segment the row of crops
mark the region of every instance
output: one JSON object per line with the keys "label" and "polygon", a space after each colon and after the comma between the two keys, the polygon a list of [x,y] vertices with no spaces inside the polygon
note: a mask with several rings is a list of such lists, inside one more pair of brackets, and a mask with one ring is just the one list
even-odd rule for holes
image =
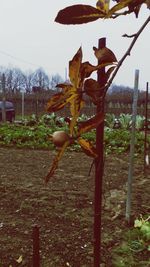
{"label": "row of crops", "polygon": [[[0,124],[0,146],[13,146],[22,148],[43,149],[55,149],[51,139],[51,136],[53,132],[60,130],[68,131],[68,118],[60,117],[53,113],[51,114],[46,114],[42,116],[37,120],[35,115],[33,115],[26,120],[18,122],[12,124],[8,123],[4,124]],[[130,144],[131,114],[122,114],[117,118],[112,114],[107,114],[105,120],[105,133],[104,137],[105,149],[106,153],[110,153],[115,152],[119,153],[124,152],[129,150]],[[144,148],[144,117],[138,115],[136,121],[136,140],[135,149],[136,153],[141,153]],[[84,139],[85,138],[93,143],[95,142],[95,130],[84,134]],[[75,143],[70,149],[76,151],[80,151],[80,147]],[[87,115],[82,115],[78,120],[83,121],[87,119]],[[147,139],[148,143],[150,142],[149,137]]]}

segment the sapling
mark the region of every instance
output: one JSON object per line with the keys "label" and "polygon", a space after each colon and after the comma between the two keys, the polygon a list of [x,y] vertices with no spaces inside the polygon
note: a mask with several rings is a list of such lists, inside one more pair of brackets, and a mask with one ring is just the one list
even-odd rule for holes
{"label": "sapling", "polygon": [[[71,116],[71,120],[69,126],[69,135],[78,142],[86,154],[94,158],[95,163],[96,177],[102,181],[103,167],[103,162],[98,163],[100,158],[103,160],[103,137],[101,141],[101,152],[98,145],[98,140],[96,137],[96,147],[85,139],[81,137],[81,134],[96,128],[98,134],[98,129],[101,124],[103,127],[104,117],[104,102],[107,91],[127,56],[129,56],[134,45],[142,32],[150,21],[150,15],[138,31],[132,35],[125,34],[126,37],[133,38],[131,43],[127,50],[121,59],[118,61],[112,50],[105,46],[97,48],[93,47],[94,53],[97,59],[98,63],[95,67],[88,62],[82,62],[83,57],[81,46],[73,58],[69,63],[69,72],[70,84],[65,84],[67,83],[57,85],[62,91],[52,97],[48,103],[47,111],[51,112],[55,112],[69,105]],[[73,5],[60,10],[55,19],[56,22],[64,24],[77,24],[88,23],[100,19],[115,19],[120,16],[134,13],[137,19],[143,5],[144,4],[150,9],[150,0],[117,0],[113,1],[107,0],[98,0],[95,7],[89,5],[81,4]],[[93,104],[97,106],[97,114],[92,118],[79,124],[78,122],[78,118],[85,103],[83,96],[86,94],[90,97]],[[99,226],[101,223],[99,213],[95,212],[95,218],[98,218],[94,228],[98,236],[94,235],[94,267],[100,267],[100,235]],[[50,170],[45,179],[46,183],[52,177],[65,150],[72,143],[67,140],[63,145],[54,159]],[[107,68],[107,72],[104,71],[100,82],[89,77],[95,71],[99,71],[103,69],[105,70],[105,66]],[[101,192],[97,190],[98,195]]]}
{"label": "sapling", "polygon": [[[81,46],[77,52],[69,63],[69,73],[70,83],[65,83],[59,84],[55,87],[62,89],[58,93],[51,97],[46,108],[48,112],[55,112],[67,106],[69,107],[70,111],[69,135],[77,141],[84,150],[85,153],[90,156],[96,158],[95,147],[85,140],[80,138],[81,133],[86,132],[98,127],[104,120],[104,112],[102,111],[98,114],[95,115],[94,119],[87,119],[86,124],[80,125],[79,127],[78,121],[81,111],[85,103],[84,98],[86,94],[90,98],[92,103],[97,106],[102,104],[103,105],[107,91],[125,60],[130,55],[133,48],[139,37],[150,21],[150,15],[144,23],[137,32],[131,35],[125,34],[122,36],[132,39],[131,43],[120,60],[118,61],[112,50],[107,47],[100,49],[93,47],[94,53],[98,61],[98,65],[94,66],[87,61],[86,62],[82,62],[83,55]],[[55,19],[56,22],[63,24],[77,24],[88,23],[100,19],[115,19],[122,16],[134,13],[137,19],[141,11],[141,7],[144,5],[148,8],[150,8],[150,0],[98,0],[95,7],[89,5],[81,4],[73,5],[65,8],[59,11]],[[99,86],[97,81],[90,77],[93,72],[98,71],[106,67],[107,69],[106,73],[103,76],[103,86]],[[60,150],[54,159],[51,169],[46,177],[46,183],[52,177],[60,159]],[[62,146],[61,156],[63,155],[66,148],[73,143],[66,141],[67,143]]]}

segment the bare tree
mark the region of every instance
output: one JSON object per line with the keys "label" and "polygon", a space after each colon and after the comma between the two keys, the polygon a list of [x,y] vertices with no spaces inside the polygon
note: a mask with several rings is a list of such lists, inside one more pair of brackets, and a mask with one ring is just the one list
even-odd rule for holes
{"label": "bare tree", "polygon": [[33,86],[38,86],[43,89],[49,89],[49,78],[48,76],[42,68],[37,69],[33,74],[32,81]]}
{"label": "bare tree", "polygon": [[54,75],[52,75],[50,81],[50,87],[52,90],[56,90],[56,85],[63,82],[63,81],[62,77],[58,74]]}
{"label": "bare tree", "polygon": [[29,71],[23,72],[21,69],[13,67],[8,68],[1,66],[0,67],[0,77],[4,72],[6,79],[6,91],[10,93],[14,93],[19,91],[23,89],[25,91],[28,93],[31,92],[33,87],[38,87],[42,89],[43,90],[47,90],[49,89],[56,90],[56,86],[58,83],[62,83],[63,81],[62,77],[58,74],[53,75],[49,76],[46,73],[42,68],[40,68],[34,71],[35,72]]}
{"label": "bare tree", "polygon": [[34,77],[34,73],[30,71],[29,71],[25,73],[25,89],[26,93],[30,93],[32,90]]}
{"label": "bare tree", "polygon": [[18,68],[12,68],[10,69],[6,69],[5,73],[6,79],[6,90],[9,92],[14,93],[19,91],[23,89],[25,89],[25,76],[23,72]]}

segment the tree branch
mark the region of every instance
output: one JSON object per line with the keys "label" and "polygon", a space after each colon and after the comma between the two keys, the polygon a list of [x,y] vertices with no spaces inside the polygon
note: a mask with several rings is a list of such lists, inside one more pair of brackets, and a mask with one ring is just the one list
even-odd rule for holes
{"label": "tree branch", "polygon": [[134,38],[133,39],[129,47],[126,52],[118,63],[118,64],[112,75],[112,76],[106,85],[104,89],[105,89],[105,95],[106,93],[108,88],[109,88],[113,81],[120,68],[122,64],[126,58],[126,57],[130,55],[132,49],[140,35],[150,21],[150,16],[149,16],[141,27],[136,34],[133,35]]}
{"label": "tree branch", "polygon": [[128,35],[129,34],[125,34],[121,36],[124,37],[132,38],[136,36],[136,34]]}
{"label": "tree branch", "polygon": [[114,19],[118,17],[123,15],[127,15],[133,12],[134,11],[127,10],[129,11],[125,11],[121,13],[114,13],[112,16],[113,20]]}

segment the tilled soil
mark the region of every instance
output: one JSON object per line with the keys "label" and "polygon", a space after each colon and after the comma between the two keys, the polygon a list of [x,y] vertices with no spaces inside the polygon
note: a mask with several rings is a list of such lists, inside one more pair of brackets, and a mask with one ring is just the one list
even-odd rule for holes
{"label": "tilled soil", "polygon": [[[92,160],[82,153],[76,152],[66,152],[62,160],[59,165],[59,169],[46,187],[44,183],[44,178],[47,173],[55,153],[50,151],[0,148],[0,267],[20,266],[29,267],[33,266],[32,262],[33,228],[35,224],[39,227],[40,239],[40,253],[41,267],[63,267],[67,266],[76,267],[89,267],[93,266],[93,229],[94,207],[94,168],[88,175],[92,164]],[[105,159],[105,166],[103,191],[102,228],[102,249],[101,253],[103,266],[108,267],[112,267],[112,249],[119,244],[123,238],[123,234],[128,227],[125,221],[126,185],[128,176],[129,160],[128,154],[120,155],[107,155]],[[150,209],[149,203],[150,197],[150,169],[144,176],[143,169],[143,161],[142,156],[135,158],[134,174],[132,194],[132,215],[134,219],[141,214],[150,214]]]}

